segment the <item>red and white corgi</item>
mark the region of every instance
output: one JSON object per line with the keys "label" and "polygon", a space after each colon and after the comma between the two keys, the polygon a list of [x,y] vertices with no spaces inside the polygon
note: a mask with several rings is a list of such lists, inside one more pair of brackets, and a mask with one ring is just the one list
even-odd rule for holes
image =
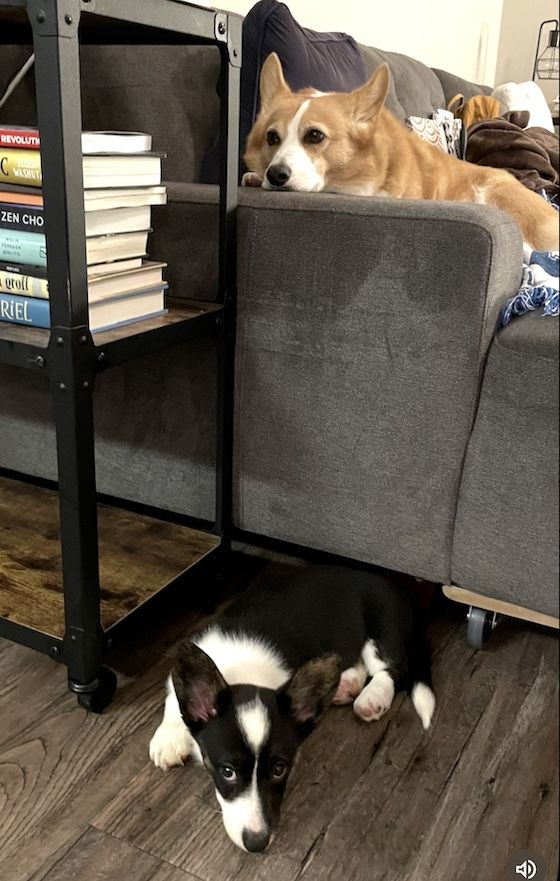
{"label": "red and white corgi", "polygon": [[543,198],[527,189],[508,172],[471,164],[447,155],[409,131],[384,107],[389,85],[389,68],[386,64],[380,66],[365,85],[350,93],[323,93],[308,89],[293,93],[286,83],[278,56],[272,52],[263,65],[260,81],[261,111],[248,138],[244,159],[249,172],[244,176],[243,185],[279,190],[326,192],[411,199],[446,200],[490,205],[508,212],[521,228],[525,240],[534,250],[557,250],[559,246],[559,215]]}

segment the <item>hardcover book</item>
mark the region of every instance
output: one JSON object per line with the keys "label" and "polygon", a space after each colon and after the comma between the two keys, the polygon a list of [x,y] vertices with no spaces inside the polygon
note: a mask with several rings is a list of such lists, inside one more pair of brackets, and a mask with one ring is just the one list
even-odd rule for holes
{"label": "hardcover book", "polygon": [[[116,297],[103,299],[89,305],[89,325],[92,332],[117,326],[161,314],[165,311],[164,296],[167,284],[156,288]],[[0,293],[0,321],[42,328],[50,328],[50,308],[47,300]]]}
{"label": "hardcover book", "polygon": [[[157,186],[141,187],[93,189],[84,191],[84,208],[86,212],[119,208],[166,204],[167,200],[166,188],[163,184]],[[33,188],[3,183],[0,179],[0,203],[28,205],[39,207],[43,206],[42,188]]]}
{"label": "hardcover book", "polygon": [[[138,231],[108,235],[97,236],[86,239],[86,257],[88,265],[135,257],[141,257],[145,255],[149,230]],[[47,266],[47,254],[44,234],[9,230],[0,228],[0,261],[21,264],[43,267]]]}
{"label": "hardcover book", "polygon": [[41,186],[42,179],[40,154],[38,150],[12,149],[0,148],[0,183],[10,183],[36,187]]}
{"label": "hardcover book", "polygon": [[0,228],[0,261],[25,264],[36,266],[46,266],[46,255],[45,236],[40,233],[15,231]]}
{"label": "hardcover book", "polygon": [[[82,150],[83,154],[96,153],[136,153],[147,152],[152,149],[152,138],[149,134],[137,132],[100,131],[82,132]],[[40,146],[40,137],[39,132],[36,128],[0,125],[0,147],[39,150]]]}
{"label": "hardcover book", "polygon": [[36,206],[29,206],[0,202],[0,228],[23,231],[42,231],[44,227],[44,221],[43,208]]}
{"label": "hardcover book", "polygon": [[[116,186],[121,187],[158,186],[161,182],[161,164],[162,154],[148,153],[131,154],[91,154],[83,156],[83,183],[85,189],[98,189]],[[40,151],[0,148],[0,189],[3,183],[23,185],[33,187],[42,187],[42,177]]]}
{"label": "hardcover book", "polygon": [[[85,213],[85,233],[88,237],[146,230],[150,227],[151,217],[151,210],[149,205],[129,208],[118,208]],[[39,207],[0,203],[0,229],[7,229],[19,231],[35,231],[43,233],[44,223],[43,208]]]}
{"label": "hardcover book", "polygon": [[[164,286],[162,274],[166,264],[146,261],[139,266],[121,269],[120,260],[112,264],[105,264],[108,268],[113,267],[112,272],[97,273],[97,266],[88,268],[88,297],[90,303],[106,298]],[[46,271],[38,267],[24,267],[6,263],[0,263],[0,292],[42,299],[49,299],[49,291]]]}
{"label": "hardcover book", "polygon": [[0,126],[0,147],[38,150],[40,146],[40,139],[37,129],[17,126]]}

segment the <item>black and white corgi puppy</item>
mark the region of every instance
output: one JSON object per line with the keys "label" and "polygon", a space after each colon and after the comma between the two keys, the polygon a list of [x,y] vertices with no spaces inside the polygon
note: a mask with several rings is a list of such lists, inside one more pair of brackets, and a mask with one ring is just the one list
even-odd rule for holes
{"label": "black and white corgi puppy", "polygon": [[380,718],[390,707],[397,688],[408,688],[424,729],[429,729],[436,702],[431,688],[429,651],[410,599],[394,579],[364,571],[327,566],[314,566],[304,569],[285,567],[280,577],[248,591],[217,618],[211,626],[179,645],[173,670],[168,677],[164,716],[150,743],[150,758],[163,770],[184,763],[189,754],[203,762],[212,777],[228,835],[241,848],[255,853],[268,847],[297,750],[328,704],[353,704],[354,712],[367,723]]}

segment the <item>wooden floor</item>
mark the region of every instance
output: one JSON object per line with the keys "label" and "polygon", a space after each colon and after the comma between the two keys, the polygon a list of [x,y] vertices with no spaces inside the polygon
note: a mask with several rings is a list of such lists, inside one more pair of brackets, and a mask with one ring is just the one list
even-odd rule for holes
{"label": "wooden floor", "polygon": [[[473,653],[464,640],[463,609],[443,601],[434,609],[430,635],[434,653],[434,679],[439,708],[431,731],[425,735],[407,697],[399,697],[387,718],[369,726],[356,720],[349,708],[331,709],[305,747],[291,782],[278,835],[265,855],[244,855],[227,839],[205,771],[190,765],[164,774],[150,765],[146,749],[162,709],[162,685],[175,639],[201,620],[199,616],[177,609],[166,624],[155,620],[145,643],[113,661],[121,685],[115,702],[103,716],[88,716],[65,690],[64,668],[29,650],[0,640],[0,877],[6,881],[294,881],[507,881],[505,866],[510,854],[529,847],[542,857],[540,881],[556,880],[558,863],[558,635],[516,622],[503,622],[484,651]],[[274,564],[238,557],[236,563],[237,587]]]}
{"label": "wooden floor", "polygon": [[[56,637],[64,636],[64,602],[62,586],[62,561],[59,528],[58,494],[52,490],[0,476],[0,616]],[[149,599],[163,587],[216,547],[220,541],[214,535],[106,505],[98,505],[98,530],[102,626],[106,630]]]}

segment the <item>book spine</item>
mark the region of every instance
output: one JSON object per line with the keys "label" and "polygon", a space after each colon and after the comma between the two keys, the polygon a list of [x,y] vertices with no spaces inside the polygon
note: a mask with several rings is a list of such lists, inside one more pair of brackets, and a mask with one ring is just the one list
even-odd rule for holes
{"label": "book spine", "polygon": [[0,261],[45,267],[47,265],[45,235],[38,233],[32,233],[6,230],[0,228]]}
{"label": "book spine", "polygon": [[42,183],[41,158],[39,150],[11,149],[1,148],[0,153],[0,183],[11,183],[36,187],[40,187]]}
{"label": "book spine", "polygon": [[44,226],[44,216],[42,207],[29,206],[25,206],[14,204],[8,205],[5,203],[0,203],[0,229],[6,229],[22,231],[42,231]]}
{"label": "book spine", "polygon": [[11,148],[34,150],[39,150],[40,146],[40,137],[38,132],[12,129],[3,126],[0,130],[0,147]]}
{"label": "book spine", "polygon": [[29,275],[11,272],[0,269],[0,292],[13,295],[43,299],[48,299],[48,280],[39,278]]}
{"label": "book spine", "polygon": [[0,320],[8,322],[46,328],[50,327],[50,310],[48,301],[39,299],[17,296],[6,294],[0,292]]}

